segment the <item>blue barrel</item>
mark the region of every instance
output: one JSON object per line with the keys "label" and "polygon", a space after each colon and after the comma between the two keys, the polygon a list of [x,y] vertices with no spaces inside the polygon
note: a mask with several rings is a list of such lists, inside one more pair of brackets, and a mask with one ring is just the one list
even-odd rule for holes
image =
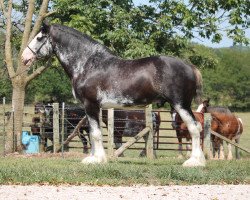
{"label": "blue barrel", "polygon": [[30,154],[35,153],[39,153],[39,136],[34,135],[30,135],[27,131],[23,131],[22,134],[22,143],[25,147],[25,153],[29,153]]}

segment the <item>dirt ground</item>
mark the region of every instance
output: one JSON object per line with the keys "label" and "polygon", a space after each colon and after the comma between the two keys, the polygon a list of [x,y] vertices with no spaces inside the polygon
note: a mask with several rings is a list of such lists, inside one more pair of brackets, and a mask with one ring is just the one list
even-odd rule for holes
{"label": "dirt ground", "polygon": [[133,200],[131,199],[140,200],[183,200],[181,199],[190,200],[197,200],[195,199],[204,200],[250,200],[250,185],[205,185],[183,186],[145,186],[123,187],[112,187],[106,186],[98,187],[81,185],[83,186],[70,186],[64,185],[60,186],[36,185],[27,186],[13,185],[0,185],[0,199],[7,200],[53,200],[78,200],[82,199],[87,200],[107,200],[105,199],[114,200]]}

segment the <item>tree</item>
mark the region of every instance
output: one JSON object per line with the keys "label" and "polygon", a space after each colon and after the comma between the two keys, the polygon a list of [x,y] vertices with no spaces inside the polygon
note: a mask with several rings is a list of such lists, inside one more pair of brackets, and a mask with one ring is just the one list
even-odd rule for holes
{"label": "tree", "polygon": [[203,71],[204,85],[207,96],[211,98],[211,102],[216,105],[221,105],[230,107],[233,110],[241,110],[241,111],[250,109],[250,94],[249,90],[250,86],[250,49],[230,48],[223,48],[213,51],[218,57],[219,62],[216,68],[212,69],[204,69]]}
{"label": "tree", "polygon": [[249,26],[249,15],[250,5],[247,0],[240,0],[224,1],[210,0],[200,1],[196,0],[184,1],[168,0],[170,1],[160,0],[151,0],[151,5],[143,5],[135,7],[132,0],[123,1],[111,0],[54,0],[53,8],[58,11],[55,16],[55,21],[72,27],[84,32],[101,41],[107,46],[117,53],[120,57],[131,58],[161,54],[167,54],[182,57],[184,52],[189,46],[189,41],[198,35],[203,38],[208,38],[215,42],[219,42],[222,38],[223,31],[236,42],[234,43],[248,44],[249,40],[245,35],[245,31]]}
{"label": "tree", "polygon": [[[33,38],[40,28],[41,24],[44,19],[49,13],[47,12],[49,0],[37,1],[33,0],[18,2],[21,4],[16,4],[11,0],[8,1],[0,0],[1,16],[3,18],[3,22],[5,31],[5,63],[12,86],[12,107],[14,111],[13,117],[15,122],[14,131],[12,126],[8,127],[7,134],[6,148],[7,152],[18,150],[22,150],[21,139],[22,126],[23,114],[23,109],[24,105],[25,91],[27,86],[30,82],[32,80],[45,70],[46,67],[42,66],[31,72],[22,64],[21,58],[21,54],[24,49],[29,41]],[[15,20],[13,15],[19,15],[20,20]],[[23,29],[23,33],[19,34],[18,29]],[[18,35],[22,39],[18,41]],[[18,44],[18,46],[14,47],[14,44]],[[23,12],[18,14],[17,11]],[[12,137],[13,132],[15,136]],[[39,10],[35,9],[39,7]]]}

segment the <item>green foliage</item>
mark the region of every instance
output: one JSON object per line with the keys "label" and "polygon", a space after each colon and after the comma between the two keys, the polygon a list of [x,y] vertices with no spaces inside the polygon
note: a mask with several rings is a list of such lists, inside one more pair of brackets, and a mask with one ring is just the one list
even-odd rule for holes
{"label": "green foliage", "polygon": [[29,95],[26,96],[26,102],[32,102],[34,101],[39,102],[43,101],[48,102],[71,102],[73,101],[73,97],[71,89],[71,84],[68,78],[65,74],[65,73],[61,67],[54,67],[52,66],[47,69],[42,75],[35,79],[28,85],[27,92]]}
{"label": "green foliage", "polygon": [[[244,36],[244,29],[248,27],[247,20],[248,20],[247,9],[249,6],[244,0],[240,1],[238,6],[223,1],[219,2],[212,0],[202,2],[195,0],[190,0],[188,5],[186,1],[179,1],[173,0],[169,1],[157,0],[152,0],[153,4],[135,7],[131,0],[124,1],[106,0],[69,0],[54,0],[54,8],[58,14],[53,17],[55,22],[62,23],[75,28],[88,34],[100,41],[117,53],[120,57],[133,58],[140,56],[148,56],[156,54],[172,54],[176,56],[180,56],[182,51],[187,48],[189,39],[194,38],[194,32],[198,32],[201,37],[209,38],[214,42],[219,42],[222,38],[220,23],[225,20],[232,25],[230,29],[225,29],[228,33],[229,37],[233,37],[236,43],[243,43],[247,44],[248,40]],[[227,12],[217,17],[223,10]],[[239,15],[244,17],[238,21]],[[138,48],[144,46],[146,48]],[[240,29],[241,25],[244,28]]]}
{"label": "green foliage", "polygon": [[214,69],[207,69],[203,70],[203,75],[205,90],[206,95],[211,98],[214,105],[222,105],[230,107],[234,110],[249,110],[250,106],[250,64],[250,49],[245,49],[240,50],[237,48],[226,48],[224,49],[219,49],[215,51],[220,60],[218,66]]}
{"label": "green foliage", "polygon": [[0,78],[0,98],[4,97],[9,98],[11,97],[11,83],[8,77],[7,71],[4,60],[4,39],[5,35],[4,34],[0,32]]}

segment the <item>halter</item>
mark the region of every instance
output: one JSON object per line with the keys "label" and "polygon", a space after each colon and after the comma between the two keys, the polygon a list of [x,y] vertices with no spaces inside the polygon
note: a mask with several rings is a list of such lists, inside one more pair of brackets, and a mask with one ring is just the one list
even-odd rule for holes
{"label": "halter", "polygon": [[50,44],[51,43],[50,38],[46,35],[41,37],[46,37],[46,38],[41,45],[37,50],[38,51],[34,51],[31,47],[30,48],[28,44],[27,47],[36,57],[37,58],[43,58],[41,57],[43,56],[39,57],[38,54],[38,53],[40,50],[44,45],[47,41],[48,39]]}

